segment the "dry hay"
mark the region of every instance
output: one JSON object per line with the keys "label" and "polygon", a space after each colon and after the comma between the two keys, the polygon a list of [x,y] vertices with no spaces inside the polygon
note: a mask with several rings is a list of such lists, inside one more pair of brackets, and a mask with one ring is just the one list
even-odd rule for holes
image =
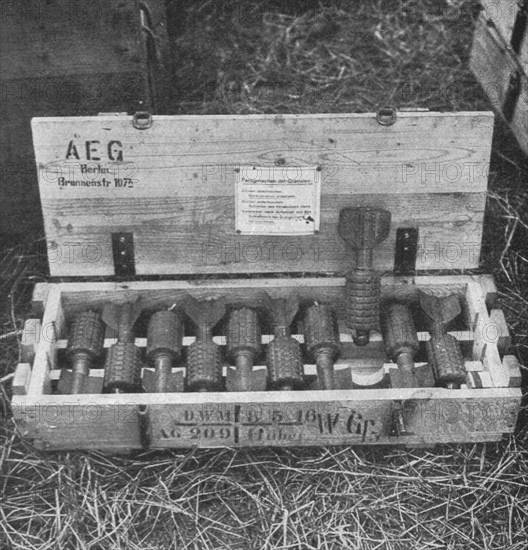
{"label": "dry hay", "polygon": [[[500,443],[441,447],[429,450],[328,448],[242,451],[228,450],[146,453],[130,457],[111,457],[96,453],[39,453],[17,438],[7,406],[11,377],[19,356],[18,339],[28,307],[30,285],[44,276],[43,258],[36,251],[14,246],[3,250],[0,277],[3,311],[0,341],[0,387],[5,424],[0,428],[0,541],[5,548],[56,549],[256,548],[297,549],[526,549],[528,526],[528,432],[522,416],[515,436]],[[225,113],[371,111],[384,104],[427,107],[433,110],[485,110],[489,104],[466,66],[477,3],[470,1],[329,2],[289,3],[233,0],[222,5],[201,1],[189,3],[187,24],[174,47],[180,57],[175,83],[180,100],[173,110],[179,113]],[[527,166],[499,122],[493,152],[482,267],[495,275],[499,286],[499,299],[515,338],[515,352],[528,364],[528,303],[527,274],[528,211]]]}

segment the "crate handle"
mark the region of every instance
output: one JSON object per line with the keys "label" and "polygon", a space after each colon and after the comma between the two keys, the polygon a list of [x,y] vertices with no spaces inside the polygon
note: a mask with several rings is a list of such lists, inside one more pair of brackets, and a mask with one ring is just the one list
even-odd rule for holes
{"label": "crate handle", "polygon": [[389,126],[393,125],[396,121],[397,117],[397,111],[395,108],[388,106],[390,107],[383,107],[378,110],[376,114],[376,120],[380,125],[385,126]]}
{"label": "crate handle", "polygon": [[132,123],[134,127],[139,130],[144,130],[150,128],[152,125],[152,116],[150,112],[146,111],[139,111],[133,114]]}

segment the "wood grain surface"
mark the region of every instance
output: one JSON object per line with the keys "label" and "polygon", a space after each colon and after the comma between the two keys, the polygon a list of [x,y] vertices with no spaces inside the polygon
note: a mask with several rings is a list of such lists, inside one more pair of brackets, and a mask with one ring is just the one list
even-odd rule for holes
{"label": "wood grain surface", "polygon": [[[395,236],[397,227],[415,227],[419,229],[418,269],[470,268],[478,265],[493,120],[491,113],[399,113],[394,126],[380,126],[372,114],[206,116],[154,117],[151,129],[135,130],[130,117],[34,118],[32,126],[39,173],[39,181],[52,275],[113,275],[111,233],[133,232],[136,274],[245,273],[346,271],[352,259],[337,234],[338,211],[345,206],[370,206],[390,209],[393,214],[391,234],[374,255],[379,269],[393,269]],[[285,237],[237,234],[235,227],[235,170],[272,165],[279,175],[283,166],[318,166],[321,171],[321,226],[319,234]]]}

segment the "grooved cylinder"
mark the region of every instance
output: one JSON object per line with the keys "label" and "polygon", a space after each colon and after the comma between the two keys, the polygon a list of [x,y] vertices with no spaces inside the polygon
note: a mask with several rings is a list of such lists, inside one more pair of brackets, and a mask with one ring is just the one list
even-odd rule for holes
{"label": "grooved cylinder", "polygon": [[346,274],[346,323],[348,327],[358,333],[356,344],[360,345],[368,343],[368,331],[379,329],[380,278],[376,272],[371,270],[352,270]]}
{"label": "grooved cylinder", "polygon": [[158,311],[150,317],[147,334],[147,358],[153,361],[154,355],[161,353],[169,354],[174,358],[179,357],[182,345],[182,326],[179,316],[172,311]]}
{"label": "grooved cylinder", "polygon": [[437,384],[450,388],[459,388],[461,384],[465,383],[467,374],[463,355],[458,341],[453,335],[445,334],[433,335],[427,343],[427,350],[428,360],[432,368]]}
{"label": "grooved cylinder", "polygon": [[81,352],[89,355],[92,359],[99,356],[103,350],[104,336],[104,325],[98,312],[88,310],[83,312],[75,316],[70,328],[67,348],[67,352],[71,360],[75,354]]}
{"label": "grooved cylinder", "polygon": [[229,316],[226,335],[227,343],[227,351],[229,356],[232,360],[236,360],[236,355],[243,353],[251,353],[255,359],[260,354],[262,349],[261,340],[261,332],[256,311],[249,308],[241,308],[231,312]]}
{"label": "grooved cylinder", "polygon": [[112,392],[121,393],[119,392],[130,393],[141,391],[141,371],[142,367],[141,354],[141,350],[134,343],[116,343],[109,348],[105,365],[104,386],[104,392],[108,393]]}
{"label": "grooved cylinder", "polygon": [[322,347],[331,351],[334,360],[338,355],[340,350],[339,339],[339,332],[335,316],[331,307],[325,304],[315,304],[307,309],[304,318],[304,336],[308,351],[315,356],[318,349]]}
{"label": "grooved cylinder", "polygon": [[84,311],[75,316],[71,326],[68,341],[67,353],[72,366],[72,384],[70,394],[78,394],[82,392],[86,379],[89,375],[90,369],[94,360],[102,354],[104,339],[104,325],[98,312],[91,311]]}
{"label": "grooved cylinder", "polygon": [[275,389],[296,389],[303,383],[303,367],[302,356],[299,342],[294,338],[290,336],[278,336],[271,341],[267,348],[267,359],[268,373],[272,387]]}
{"label": "grooved cylinder", "polygon": [[399,303],[393,303],[383,309],[382,316],[382,321],[383,335],[387,353],[391,359],[396,360],[401,353],[408,353],[414,356],[419,349],[419,343],[417,334],[413,319],[410,310],[406,305]]}
{"label": "grooved cylinder", "polygon": [[190,345],[188,349],[187,360],[187,386],[190,391],[219,391],[222,379],[221,358],[221,354],[220,349],[217,344],[212,341],[203,341],[197,340]]}
{"label": "grooved cylinder", "polygon": [[336,319],[333,311],[331,307],[325,304],[316,304],[307,309],[304,319],[304,336],[308,351],[315,358],[320,389],[335,389],[335,385],[334,362],[338,356],[340,351],[339,338],[339,332]]}

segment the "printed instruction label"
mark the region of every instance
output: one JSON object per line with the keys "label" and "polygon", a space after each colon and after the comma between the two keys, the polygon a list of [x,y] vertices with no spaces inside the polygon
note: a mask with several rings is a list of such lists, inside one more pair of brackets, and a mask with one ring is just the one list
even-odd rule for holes
{"label": "printed instruction label", "polygon": [[319,230],[320,216],[320,171],[317,167],[275,166],[268,167],[256,166],[240,166],[236,171],[235,187],[236,201],[236,230],[242,234],[263,235],[294,235],[311,234]]}

